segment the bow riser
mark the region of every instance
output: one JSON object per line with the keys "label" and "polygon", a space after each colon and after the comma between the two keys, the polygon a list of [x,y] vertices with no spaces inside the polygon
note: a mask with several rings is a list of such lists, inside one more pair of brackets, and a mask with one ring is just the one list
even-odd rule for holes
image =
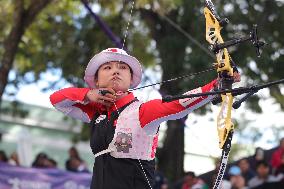
{"label": "bow riser", "polygon": [[[222,103],[220,112],[217,118],[217,128],[219,139],[219,147],[222,149],[227,138],[229,131],[233,128],[233,124],[231,122],[231,113],[233,98],[231,93],[221,94]],[[218,76],[219,74],[220,82],[219,89],[231,89],[232,87],[233,69],[230,62],[230,56],[226,47],[217,51],[216,56],[217,64],[216,62]],[[210,9],[207,7],[204,8],[204,13],[206,21],[206,39],[210,45],[219,44],[223,44],[224,42],[223,37],[222,39],[221,33],[222,27],[216,17],[216,12],[214,15],[211,11],[213,7]]]}
{"label": "bow riser", "polygon": [[[211,10],[206,7],[204,9],[204,13],[206,21],[206,39],[211,45],[224,43],[224,41],[221,35],[221,32],[222,28],[220,24],[214,15],[211,11]],[[216,54],[217,60],[217,71],[219,75],[227,78],[233,76],[233,69],[231,66],[230,61],[230,57],[227,49],[225,48],[219,50]]]}

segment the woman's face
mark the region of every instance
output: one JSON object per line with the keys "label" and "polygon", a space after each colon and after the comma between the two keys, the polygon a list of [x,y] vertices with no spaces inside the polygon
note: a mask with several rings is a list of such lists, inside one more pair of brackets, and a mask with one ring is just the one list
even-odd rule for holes
{"label": "woman's face", "polygon": [[97,87],[100,88],[111,88],[115,90],[116,91],[123,91],[123,92],[127,91],[130,87],[132,81],[131,70],[129,66],[126,63],[115,61],[111,62],[109,62],[104,64],[100,67],[98,71],[97,78],[95,78]]}

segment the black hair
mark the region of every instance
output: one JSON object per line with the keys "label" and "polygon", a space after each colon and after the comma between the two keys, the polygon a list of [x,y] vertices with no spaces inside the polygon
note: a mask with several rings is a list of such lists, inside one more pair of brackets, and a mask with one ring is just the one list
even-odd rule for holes
{"label": "black hair", "polygon": [[6,151],[0,150],[0,157],[1,155],[0,161],[7,162],[8,160],[7,156],[5,152]]}
{"label": "black hair", "polygon": [[239,159],[238,164],[242,161],[245,161],[249,163],[249,161],[247,157],[242,157],[244,158]]}
{"label": "black hair", "polygon": [[57,164],[57,163],[54,159],[50,158],[48,159],[56,168]]}
{"label": "black hair", "polygon": [[264,160],[261,160],[257,162],[256,167],[257,168],[261,166],[269,167],[269,166],[268,162]]}
{"label": "black hair", "polygon": [[190,176],[194,178],[196,177],[195,173],[191,171],[189,171],[185,173],[185,176]]}

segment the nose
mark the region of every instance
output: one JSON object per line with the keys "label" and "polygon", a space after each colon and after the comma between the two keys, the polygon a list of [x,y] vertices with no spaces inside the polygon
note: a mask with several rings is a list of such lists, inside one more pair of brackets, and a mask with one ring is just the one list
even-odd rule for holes
{"label": "nose", "polygon": [[118,66],[117,65],[113,67],[113,75],[119,75],[120,74],[120,70]]}
{"label": "nose", "polygon": [[119,75],[120,74],[118,69],[114,70],[113,71],[113,75]]}

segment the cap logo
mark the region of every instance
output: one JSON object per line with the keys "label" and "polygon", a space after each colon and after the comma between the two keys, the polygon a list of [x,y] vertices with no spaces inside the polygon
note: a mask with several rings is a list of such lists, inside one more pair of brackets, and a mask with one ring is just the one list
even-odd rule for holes
{"label": "cap logo", "polygon": [[114,48],[112,48],[107,50],[110,52],[118,52],[118,50]]}

